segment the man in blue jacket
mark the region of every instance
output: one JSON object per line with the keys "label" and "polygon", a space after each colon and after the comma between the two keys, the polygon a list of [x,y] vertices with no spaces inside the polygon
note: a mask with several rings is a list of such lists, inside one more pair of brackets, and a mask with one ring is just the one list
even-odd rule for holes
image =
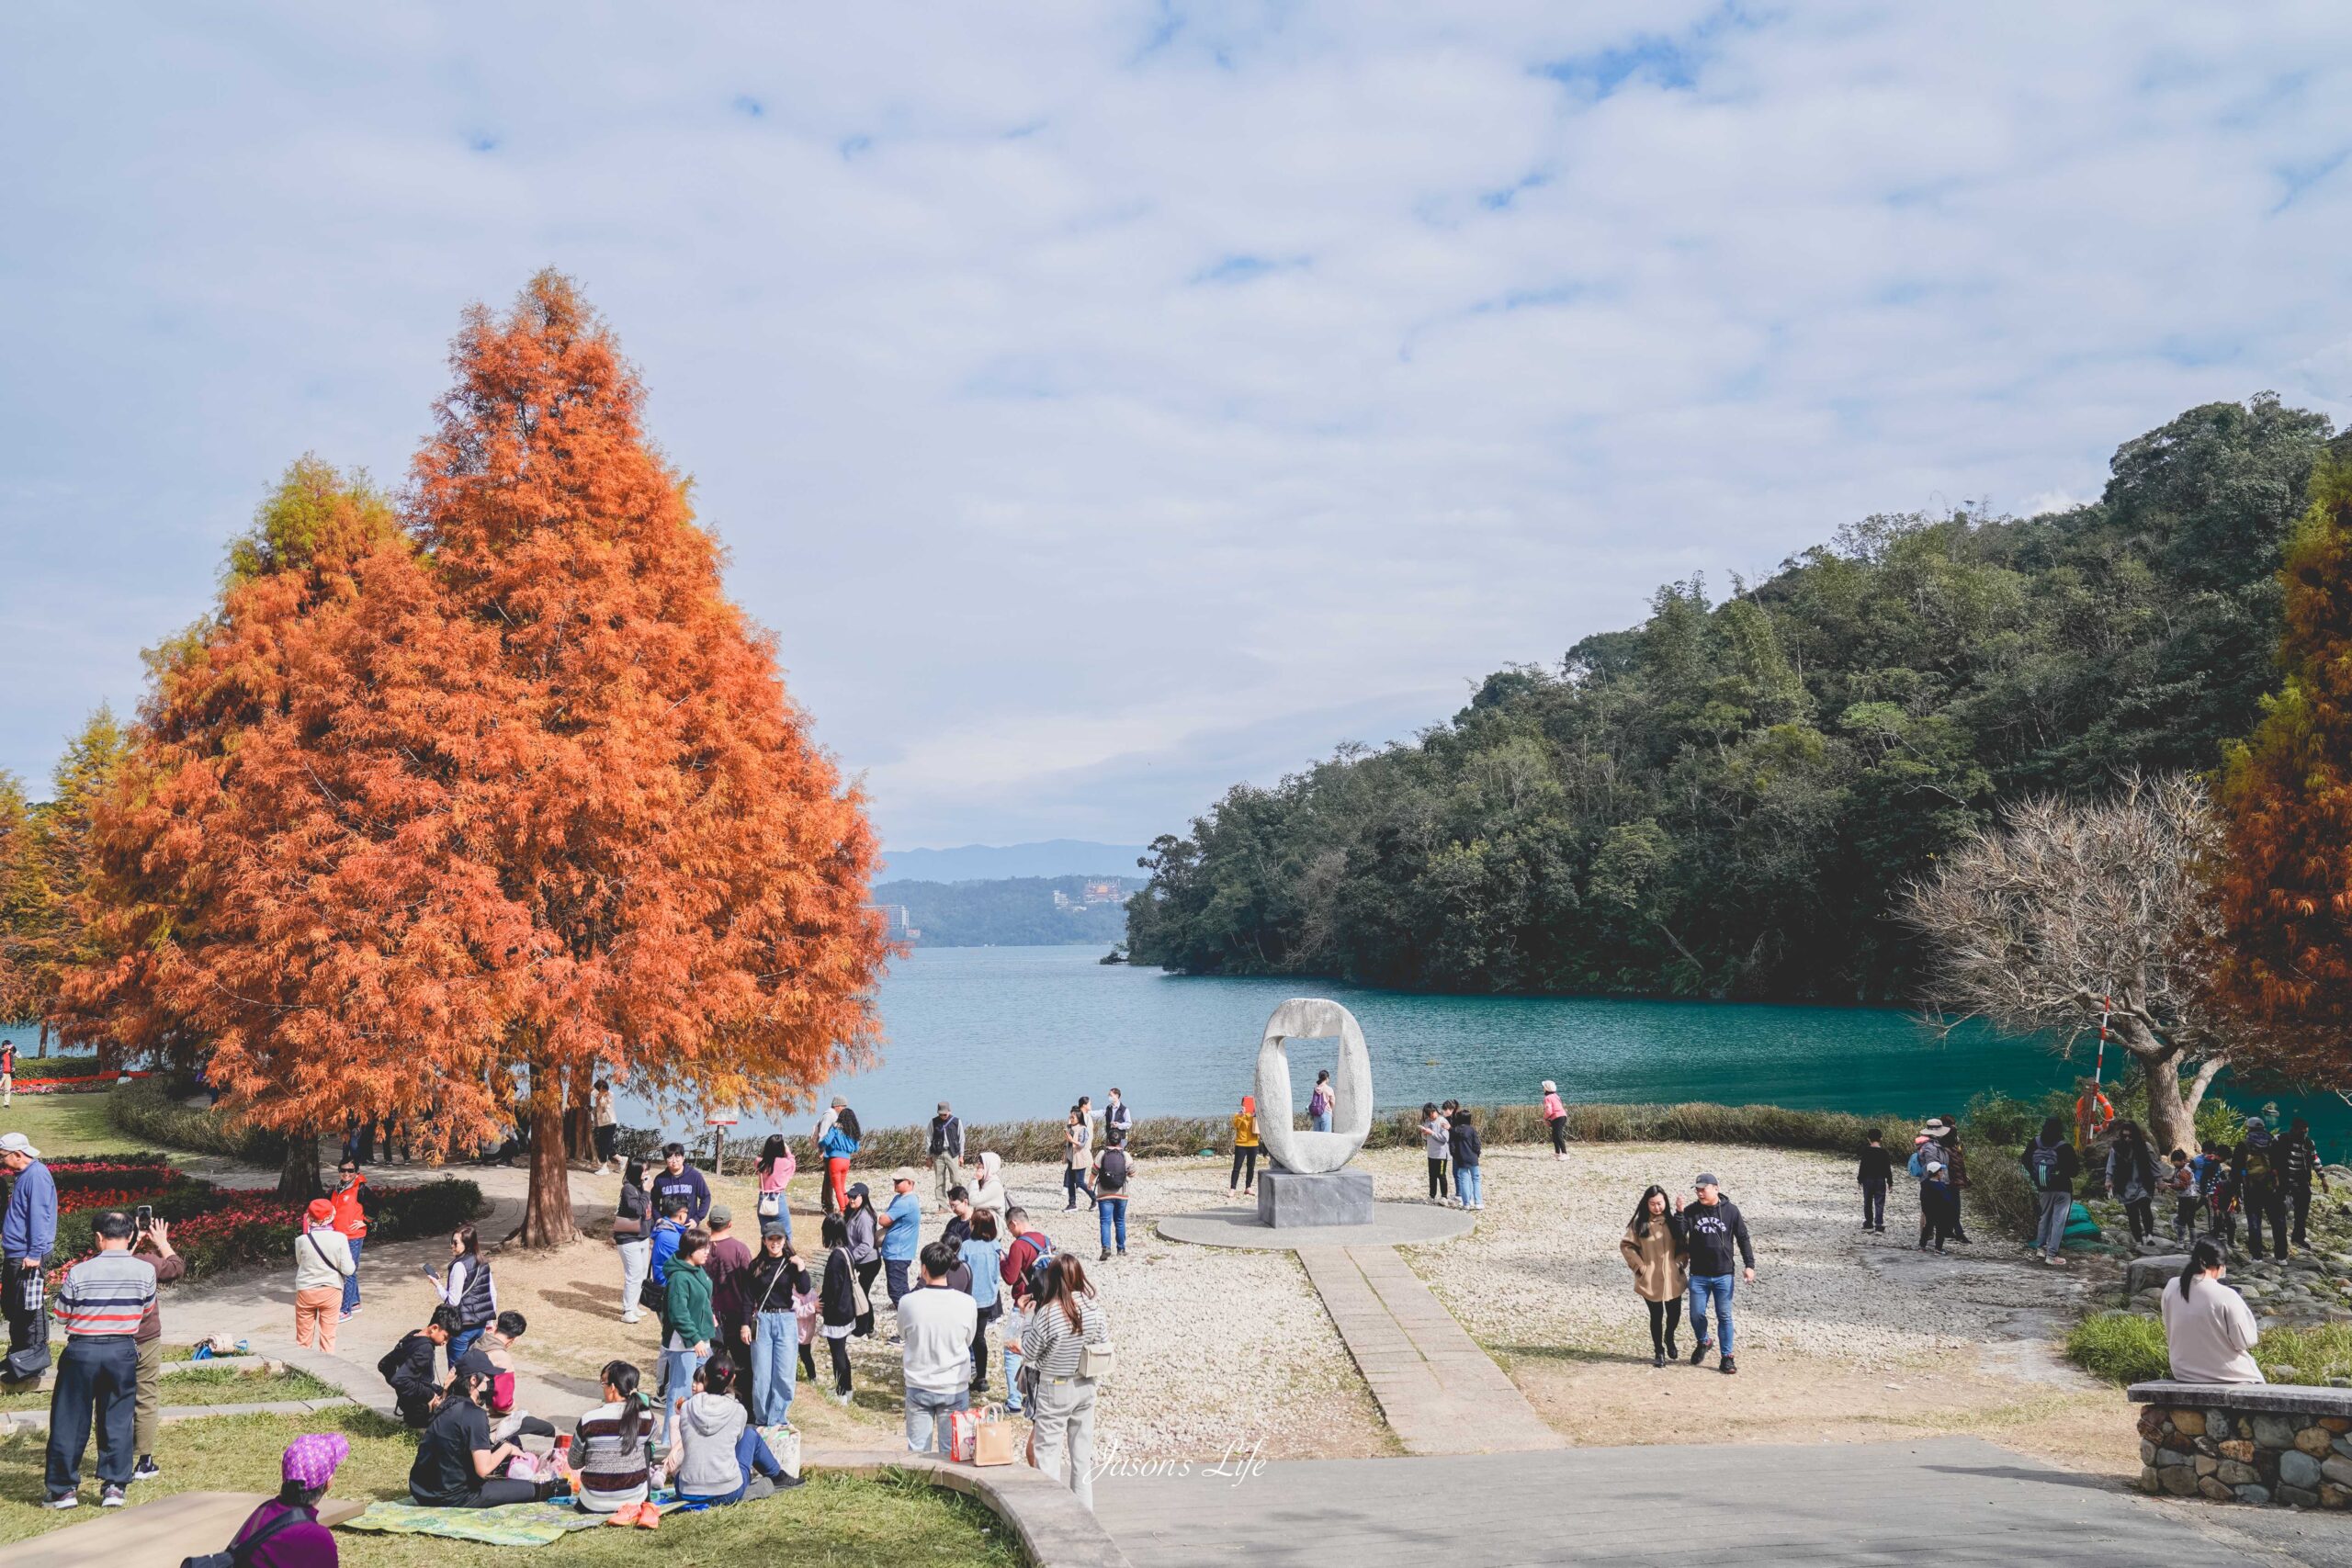
{"label": "man in blue jacket", "polygon": [[[6,1275],[0,1281],[0,1311],[5,1311],[9,1335],[9,1352],[4,1376],[12,1382],[38,1376],[48,1365],[47,1338],[42,1296],[45,1263],[55,1244],[58,1211],[53,1176],[22,1133],[0,1134],[0,1164],[15,1179],[5,1218],[0,1218],[0,1265]],[[28,1368],[25,1361],[40,1363]]]}

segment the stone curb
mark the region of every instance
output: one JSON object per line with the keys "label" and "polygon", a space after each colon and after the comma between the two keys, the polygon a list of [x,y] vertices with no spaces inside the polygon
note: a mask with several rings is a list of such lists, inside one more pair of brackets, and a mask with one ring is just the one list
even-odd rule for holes
{"label": "stone curb", "polygon": [[1067,1486],[1024,1463],[978,1468],[909,1452],[848,1450],[803,1454],[803,1472],[829,1472],[871,1476],[894,1471],[921,1475],[931,1484],[955,1490],[981,1501],[1011,1527],[1035,1568],[1133,1568],[1128,1559],[1092,1514]]}

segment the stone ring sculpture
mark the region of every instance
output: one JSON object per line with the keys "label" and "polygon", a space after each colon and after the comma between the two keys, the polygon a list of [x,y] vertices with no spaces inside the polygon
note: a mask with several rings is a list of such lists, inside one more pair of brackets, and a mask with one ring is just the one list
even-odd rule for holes
{"label": "stone ring sculpture", "polygon": [[[1368,1048],[1357,1021],[1344,1006],[1324,998],[1292,998],[1276,1009],[1265,1027],[1255,1069],[1255,1094],[1260,1138],[1272,1160],[1285,1170],[1305,1176],[1340,1171],[1367,1140],[1372,1125],[1373,1101]],[[1341,1042],[1332,1084],[1333,1102],[1331,1133],[1294,1130],[1291,1077],[1285,1045],[1289,1039],[1337,1037]]]}

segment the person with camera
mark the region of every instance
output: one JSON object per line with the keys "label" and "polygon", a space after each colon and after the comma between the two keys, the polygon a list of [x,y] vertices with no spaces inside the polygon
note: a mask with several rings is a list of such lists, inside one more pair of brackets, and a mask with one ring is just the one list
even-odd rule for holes
{"label": "person with camera", "polygon": [[[163,1347],[159,1294],[150,1301],[134,1337],[138,1364],[134,1422],[137,1460],[130,1477],[133,1482],[158,1477],[162,1472],[153,1457],[160,1430],[160,1390]],[[171,1246],[168,1222],[153,1216],[152,1210],[144,1207],[135,1212],[136,1238],[131,1250],[136,1255],[144,1255],[153,1269],[158,1286],[173,1283],[185,1277],[187,1263]]]}

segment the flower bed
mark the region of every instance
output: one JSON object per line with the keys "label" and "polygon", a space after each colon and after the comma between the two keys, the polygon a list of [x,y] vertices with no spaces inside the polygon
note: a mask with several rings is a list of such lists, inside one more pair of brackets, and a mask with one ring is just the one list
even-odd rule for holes
{"label": "flower bed", "polygon": [[153,1077],[153,1071],[131,1071],[94,1073],[85,1076],[35,1077],[15,1077],[11,1087],[13,1094],[23,1095],[98,1092],[109,1090],[119,1082],[136,1080]]}

